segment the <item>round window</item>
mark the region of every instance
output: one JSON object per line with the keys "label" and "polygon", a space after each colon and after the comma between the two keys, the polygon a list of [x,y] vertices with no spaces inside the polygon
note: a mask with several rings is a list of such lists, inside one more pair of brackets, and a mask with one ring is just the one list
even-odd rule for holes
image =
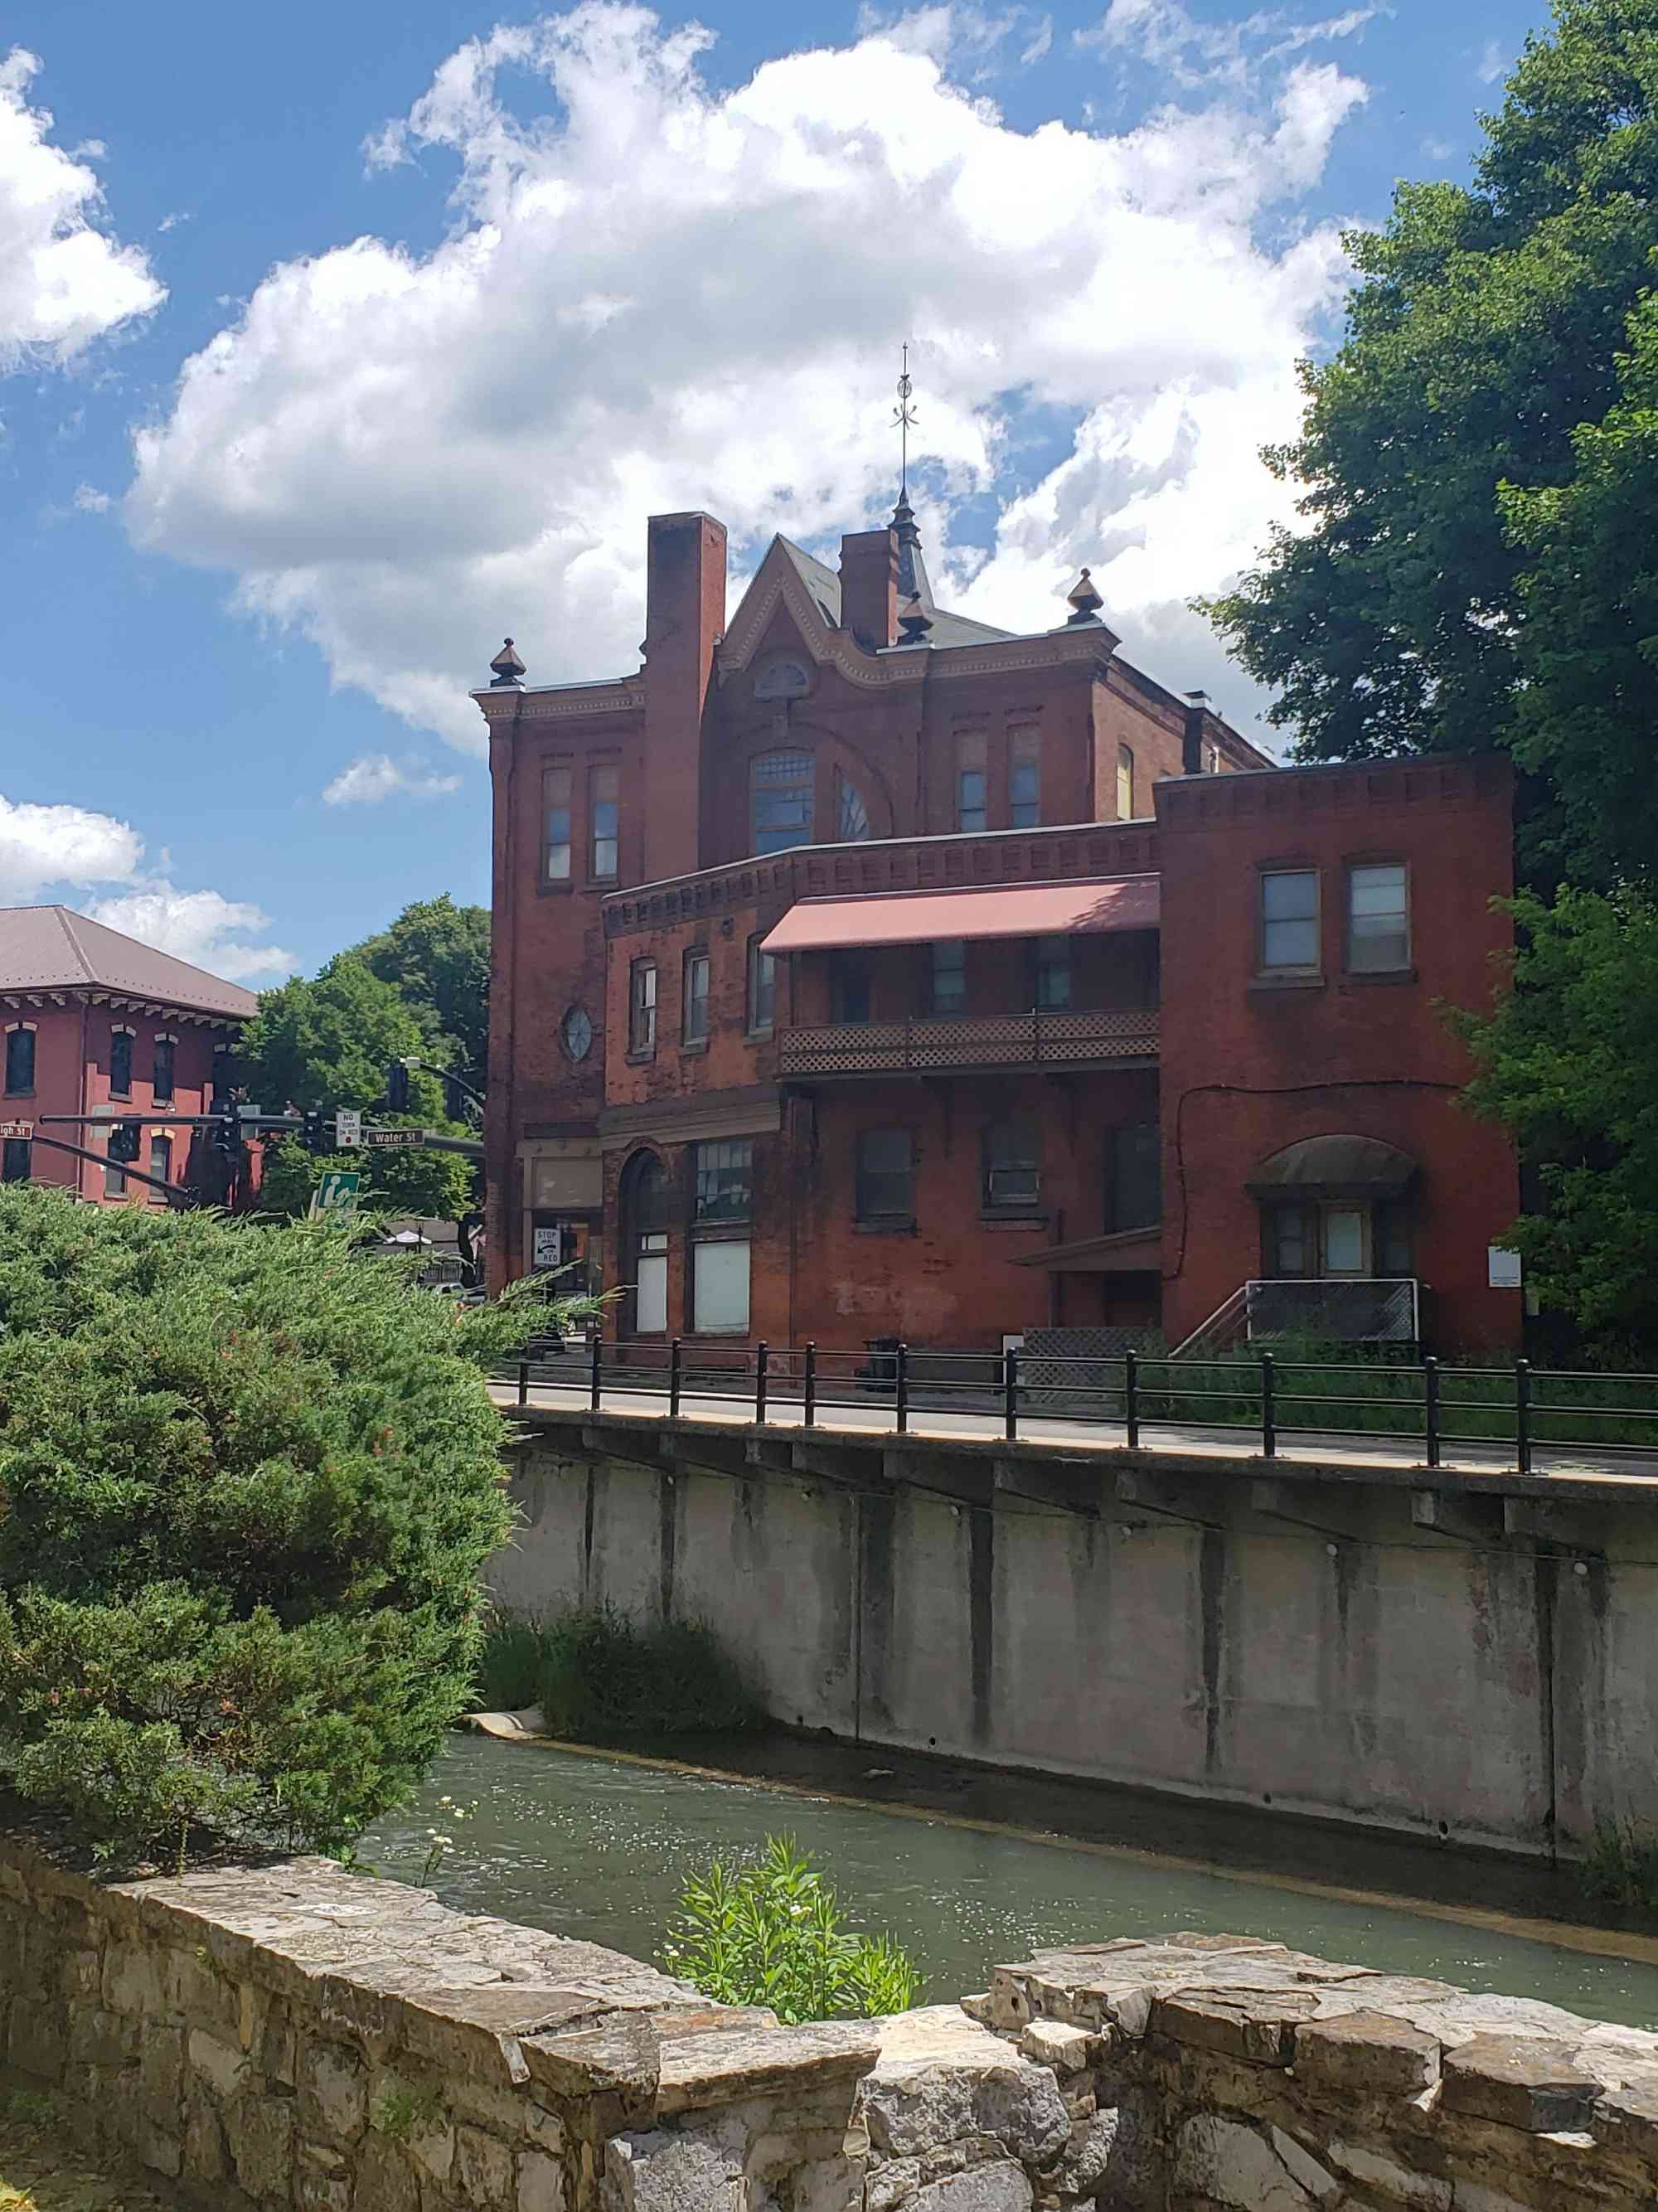
{"label": "round window", "polygon": [[586,1057],[591,1048],[593,1037],[592,1022],[584,1007],[577,1006],[568,1011],[562,1024],[562,1034],[564,1048],[571,1060],[579,1062]]}

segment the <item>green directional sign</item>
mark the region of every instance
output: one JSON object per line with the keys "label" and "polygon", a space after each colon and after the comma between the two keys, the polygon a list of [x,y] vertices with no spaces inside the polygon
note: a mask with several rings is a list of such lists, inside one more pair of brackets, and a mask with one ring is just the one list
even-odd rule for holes
{"label": "green directional sign", "polygon": [[361,1176],[360,1171],[334,1171],[324,1173],[313,1195],[310,1209],[313,1216],[336,1212],[352,1212],[357,1205]]}

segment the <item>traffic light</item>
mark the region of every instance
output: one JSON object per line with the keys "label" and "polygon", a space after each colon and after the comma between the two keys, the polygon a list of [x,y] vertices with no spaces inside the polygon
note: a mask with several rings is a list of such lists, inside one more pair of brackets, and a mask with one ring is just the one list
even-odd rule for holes
{"label": "traffic light", "polygon": [[331,1149],[325,1127],[325,1116],[321,1109],[305,1109],[303,1116],[302,1142],[306,1149],[313,1154],[325,1154]]}
{"label": "traffic light", "polygon": [[240,1153],[242,1146],[240,1110],[235,1101],[228,1099],[220,1104],[211,1140],[215,1150],[233,1158]]}
{"label": "traffic light", "polygon": [[386,1106],[391,1112],[400,1113],[408,1111],[410,1098],[409,1070],[403,1061],[399,1060],[392,1062],[387,1068],[386,1082]]}
{"label": "traffic light", "polygon": [[445,1078],[445,1109],[446,1117],[452,1121],[465,1122],[467,1118],[467,1093],[465,1086],[452,1075]]}
{"label": "traffic light", "polygon": [[108,1157],[111,1162],[125,1164],[136,1163],[140,1156],[143,1124],[137,1120],[123,1119],[116,1122],[111,1129],[108,1143]]}

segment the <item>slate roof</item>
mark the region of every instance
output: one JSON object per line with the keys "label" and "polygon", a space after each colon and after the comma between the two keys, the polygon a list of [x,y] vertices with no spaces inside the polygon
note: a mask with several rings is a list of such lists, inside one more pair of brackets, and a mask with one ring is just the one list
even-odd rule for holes
{"label": "slate roof", "polygon": [[[997,641],[1016,635],[937,608],[919,548],[913,554],[918,593],[933,619],[926,641],[932,646],[957,646]],[[838,574],[780,534],[776,541],[792,562],[830,627],[841,628],[841,586]]]}
{"label": "slate roof", "polygon": [[245,1019],[257,1012],[258,997],[252,992],[59,905],[0,908],[0,992],[100,988],[193,1011]]}

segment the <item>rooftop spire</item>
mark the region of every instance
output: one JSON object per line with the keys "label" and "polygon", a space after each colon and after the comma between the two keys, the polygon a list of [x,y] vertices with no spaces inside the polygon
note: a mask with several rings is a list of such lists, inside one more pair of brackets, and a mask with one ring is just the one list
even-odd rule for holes
{"label": "rooftop spire", "polygon": [[491,688],[516,687],[525,672],[525,665],[517,653],[513,639],[509,637],[505,640],[501,651],[489,664],[494,672]]}
{"label": "rooftop spire", "polygon": [[1090,570],[1084,567],[1081,571],[1077,583],[1067,595],[1067,602],[1073,611],[1068,618],[1068,625],[1097,624],[1099,621],[1098,611],[1104,602],[1092,585]]}
{"label": "rooftop spire", "polygon": [[899,505],[901,508],[908,505],[908,432],[917,422],[916,414],[910,404],[913,389],[913,382],[908,369],[908,343],[902,348],[901,374],[896,386],[898,403],[893,412],[892,422],[901,430],[901,479]]}

